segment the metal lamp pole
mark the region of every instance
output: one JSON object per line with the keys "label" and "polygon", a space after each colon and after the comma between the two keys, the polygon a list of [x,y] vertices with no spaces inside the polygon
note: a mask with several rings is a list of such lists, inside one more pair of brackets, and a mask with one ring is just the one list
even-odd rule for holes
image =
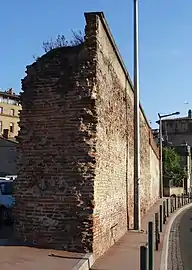
{"label": "metal lamp pole", "polygon": [[159,195],[161,199],[163,196],[163,166],[162,149],[162,141],[163,137],[162,130],[162,118],[168,117],[171,116],[180,114],[180,112],[175,112],[173,113],[164,115],[160,115],[158,112],[159,122],[159,153],[160,151],[159,166]]}
{"label": "metal lamp pole", "polygon": [[134,0],[134,229],[136,230],[140,230],[141,223],[140,216],[140,133],[139,104],[139,69],[138,48],[138,0]]}
{"label": "metal lamp pole", "polygon": [[159,175],[160,179],[159,186],[159,195],[161,199],[163,196],[163,179],[162,175],[163,171],[162,153],[162,119],[159,113],[158,112],[159,120],[159,152],[160,156],[159,159],[160,157],[159,164]]}

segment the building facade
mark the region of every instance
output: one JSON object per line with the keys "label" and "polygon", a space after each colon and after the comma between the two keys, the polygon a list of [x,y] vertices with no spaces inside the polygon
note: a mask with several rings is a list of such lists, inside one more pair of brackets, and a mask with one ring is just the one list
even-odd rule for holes
{"label": "building facade", "polygon": [[18,143],[16,141],[9,139],[7,139],[2,136],[0,136],[0,155],[1,159],[0,166],[0,176],[11,175],[17,175],[17,170],[16,161],[18,157],[18,153],[17,148]]}
{"label": "building facade", "polygon": [[[173,146],[181,157],[182,161],[182,165],[186,168],[187,176],[187,177],[184,182],[184,187],[186,192],[189,191],[192,186],[192,179],[191,162],[191,158],[192,136],[192,112],[190,109],[187,116],[183,117],[172,118],[162,119],[162,131],[164,143]],[[154,130],[153,133],[157,141],[158,139],[158,134],[157,130]]]}
{"label": "building facade", "polygon": [[163,137],[165,141],[171,142],[173,146],[178,146],[182,144],[186,144],[186,143],[191,146],[192,146],[192,112],[190,109],[188,112],[188,115],[185,117],[172,118],[162,119]]}
{"label": "building facade", "polygon": [[7,134],[6,136],[10,137],[14,137],[18,135],[19,125],[18,127],[19,117],[19,112],[21,109],[20,100],[19,95],[16,95],[13,91],[13,89],[8,89],[6,92],[0,91],[0,135],[4,135],[3,134],[6,129]]}

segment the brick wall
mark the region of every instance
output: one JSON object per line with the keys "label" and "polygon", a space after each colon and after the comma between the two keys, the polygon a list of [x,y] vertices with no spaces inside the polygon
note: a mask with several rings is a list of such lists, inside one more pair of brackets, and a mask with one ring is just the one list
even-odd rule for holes
{"label": "brick wall", "polygon": [[[96,163],[94,185],[94,197],[95,205],[93,215],[94,228],[93,237],[93,250],[97,257],[105,251],[113,244],[126,232],[127,228],[133,228],[134,184],[134,144],[133,121],[133,104],[134,100],[133,91],[130,79],[124,66],[104,17],[102,13],[98,14],[93,13],[86,15],[87,24],[94,25],[96,38],[96,52],[95,57],[97,61],[96,70],[96,86],[94,90],[96,98],[96,111],[98,119],[97,127],[96,158]],[[159,193],[159,174],[158,176],[159,168],[158,151],[153,141],[151,129],[141,108],[140,115],[141,139],[141,189],[141,215],[143,216],[146,212],[157,200]]]}
{"label": "brick wall", "polygon": [[[22,107],[19,138],[20,152],[19,170],[16,193],[16,205],[14,212],[17,219],[15,230],[15,235],[20,239],[38,246],[59,248],[76,251],[92,251],[98,257],[123,235],[127,229],[133,227],[133,168],[134,154],[133,127],[133,94],[131,82],[118,54],[103,14],[99,13],[86,13],[85,42],[80,46],[56,49],[46,54],[32,65],[27,67],[27,75],[22,82]],[[142,216],[157,199],[158,177],[158,158],[150,139],[150,129],[142,110],[140,114],[141,124],[141,210]]]}

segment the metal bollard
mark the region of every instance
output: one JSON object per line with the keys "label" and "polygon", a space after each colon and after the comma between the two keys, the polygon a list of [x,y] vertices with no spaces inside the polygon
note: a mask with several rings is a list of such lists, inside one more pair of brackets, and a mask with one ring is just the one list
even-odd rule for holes
{"label": "metal bollard", "polygon": [[190,193],[188,191],[188,203],[190,203]]}
{"label": "metal bollard", "polygon": [[160,241],[159,228],[158,221],[159,223],[158,218],[158,213],[155,213],[155,250],[158,251],[158,248]]}
{"label": "metal bollard", "polygon": [[160,232],[162,232],[163,220],[163,212],[162,205],[160,205],[160,207],[159,211],[160,209],[159,214],[159,219],[160,227],[159,225],[160,229]]}
{"label": "metal bollard", "polygon": [[166,222],[166,216],[165,205],[165,201],[163,201],[163,224],[167,223]]}
{"label": "metal bollard", "polygon": [[175,211],[177,208],[177,197],[175,195]]}
{"label": "metal bollard", "polygon": [[150,270],[154,270],[154,235],[153,222],[149,222],[148,225],[148,269]]}
{"label": "metal bollard", "polygon": [[167,217],[169,217],[169,199],[166,199],[167,212]]}
{"label": "metal bollard", "polygon": [[173,211],[172,209],[173,213],[175,210],[175,198],[173,196],[172,199],[173,209],[172,207]]}
{"label": "metal bollard", "polygon": [[140,246],[140,270],[148,270],[147,255],[147,247],[145,246]]}
{"label": "metal bollard", "polygon": [[178,195],[177,199],[178,197],[177,201],[178,199],[178,208],[180,208],[180,197]]}
{"label": "metal bollard", "polygon": [[172,203],[172,214],[174,211],[174,197],[171,197]]}
{"label": "metal bollard", "polygon": [[170,211],[172,214],[174,210],[173,209],[173,199],[174,198],[170,197]]}
{"label": "metal bollard", "polygon": [[181,200],[181,205],[182,207],[185,203],[184,198],[185,200],[184,195],[182,192],[182,200],[181,198],[182,202]]}

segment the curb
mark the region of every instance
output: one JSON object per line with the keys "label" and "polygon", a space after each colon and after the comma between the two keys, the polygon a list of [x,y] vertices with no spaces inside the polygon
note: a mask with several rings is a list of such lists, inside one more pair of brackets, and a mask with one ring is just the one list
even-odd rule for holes
{"label": "curb", "polygon": [[89,270],[91,268],[95,261],[92,253],[87,253],[72,269],[73,270]]}
{"label": "curb", "polygon": [[192,207],[192,203],[191,203],[187,205],[186,205],[179,209],[174,213],[172,215],[169,220],[164,233],[163,245],[163,249],[162,249],[160,265],[160,270],[167,270],[168,253],[169,243],[169,237],[172,225],[177,216],[178,216],[184,211],[191,207]]}

